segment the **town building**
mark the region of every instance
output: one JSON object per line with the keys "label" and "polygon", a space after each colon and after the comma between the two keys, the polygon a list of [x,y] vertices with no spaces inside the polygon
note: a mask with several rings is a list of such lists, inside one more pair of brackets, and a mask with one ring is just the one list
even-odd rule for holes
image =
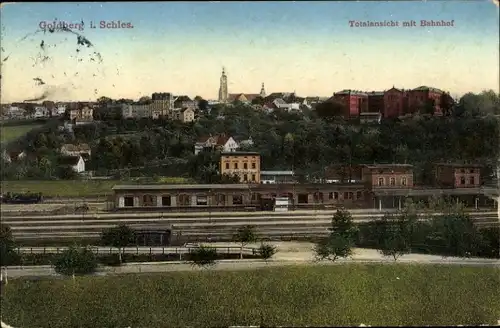
{"label": "town building", "polygon": [[78,125],[92,123],[93,121],[93,108],[92,108],[88,106],[84,106],[78,109],[74,109],[70,110],[70,121],[73,122]]}
{"label": "town building", "polygon": [[370,185],[371,189],[383,189],[398,188],[411,189],[413,186],[413,166],[409,164],[376,164],[372,165],[366,165],[362,167],[362,179]]}
{"label": "town building", "polygon": [[[383,113],[384,111],[384,92],[374,91],[372,92],[367,93],[368,98],[367,113]],[[360,113],[364,113],[366,112],[362,112]]]}
{"label": "town building", "polygon": [[34,118],[46,118],[51,116],[51,112],[47,107],[43,106],[35,106],[34,111]]}
{"label": "town building", "polygon": [[81,173],[85,172],[85,162],[82,156],[64,156],[59,159],[59,164],[62,165],[70,166],[76,173]]}
{"label": "town building", "polygon": [[188,107],[189,108],[182,108],[176,109],[172,111],[172,119],[175,120],[182,121],[180,122],[186,123],[193,122],[195,119],[195,113],[193,109]]}
{"label": "town building", "polygon": [[383,110],[383,114],[384,118],[393,118],[405,115],[408,111],[408,94],[406,91],[393,87],[385,92],[383,101],[384,105]]}
{"label": "town building", "polygon": [[170,93],[153,93],[151,97],[151,101],[147,103],[142,103],[122,104],[122,116],[125,118],[131,118],[136,119],[147,118],[158,119],[161,117],[172,118],[172,113],[174,109],[175,97]]}
{"label": "town building", "polygon": [[240,178],[240,182],[249,183],[260,183],[261,179],[260,164],[260,154],[256,152],[240,152],[234,151],[232,152],[225,152],[221,154],[220,163],[220,173],[225,174],[231,176],[237,176]]}
{"label": "town building", "polygon": [[367,112],[368,108],[368,94],[364,92],[348,89],[350,90],[343,90],[339,92],[333,94],[333,98],[343,104],[346,108],[346,112],[342,115],[347,118],[354,117],[358,117],[361,112]]}
{"label": "town building", "polygon": [[410,112],[413,113],[421,111],[427,107],[430,103],[434,108],[434,115],[442,115],[441,101],[441,97],[443,93],[442,90],[426,86],[420,86],[420,87],[413,89],[408,92],[408,107]]}
{"label": "town building", "polygon": [[6,151],[8,150],[3,150],[2,155],[3,160],[8,163],[10,163],[14,161],[22,160],[22,159],[26,158],[27,155],[25,151],[19,150],[14,150]]}
{"label": "town building", "polygon": [[188,108],[194,111],[197,110],[198,106],[198,101],[194,100],[193,100],[189,97],[185,95],[180,95],[182,96],[177,96],[174,101],[174,108],[177,109],[177,108],[184,109]]}
{"label": "town building", "polygon": [[239,144],[235,141],[233,137],[222,134],[223,135],[201,137],[195,144],[195,149],[194,154],[196,155],[200,152],[205,149],[209,149],[214,151],[227,152],[234,152],[239,148]]}
{"label": "town building", "polygon": [[89,145],[85,143],[84,143],[76,145],[72,144],[65,144],[61,147],[60,151],[62,155],[67,156],[75,156],[90,157],[91,155],[91,149]]}
{"label": "town building", "polygon": [[481,165],[470,164],[442,163],[437,163],[435,172],[436,176],[436,182],[438,186],[446,188],[479,188],[481,185]]}

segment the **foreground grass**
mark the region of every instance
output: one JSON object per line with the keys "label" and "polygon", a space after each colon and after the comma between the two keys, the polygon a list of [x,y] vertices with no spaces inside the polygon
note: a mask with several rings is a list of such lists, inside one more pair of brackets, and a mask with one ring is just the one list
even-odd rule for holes
{"label": "foreground grass", "polygon": [[0,126],[1,130],[0,135],[1,133],[1,141],[2,143],[9,142],[18,138],[24,135],[33,129],[37,128],[42,126],[42,124],[27,124],[29,125],[24,125],[6,126],[2,125]]}
{"label": "foreground grass", "polygon": [[240,325],[294,326],[341,326],[365,324],[376,325],[443,325],[496,323],[500,316],[500,270],[495,268],[421,265],[353,265],[271,268],[249,271],[215,271],[94,277],[79,277],[75,284],[71,279],[30,281],[18,279],[10,281],[4,288],[1,306],[4,322],[17,327],[146,327],[178,327],[185,326],[206,327]]}

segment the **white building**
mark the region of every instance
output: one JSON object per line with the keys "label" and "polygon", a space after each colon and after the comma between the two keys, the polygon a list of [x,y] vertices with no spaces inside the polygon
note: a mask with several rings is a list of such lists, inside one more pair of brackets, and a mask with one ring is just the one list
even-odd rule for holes
{"label": "white building", "polygon": [[46,107],[42,106],[36,106],[35,108],[34,117],[37,118],[43,118],[48,117],[50,116],[50,112]]}
{"label": "white building", "polygon": [[197,155],[201,151],[206,148],[211,148],[223,152],[234,152],[239,148],[239,144],[232,138],[224,135],[216,136],[203,137],[198,140],[195,144],[195,150],[194,154]]}
{"label": "white building", "polygon": [[69,156],[61,158],[60,163],[62,165],[67,165],[71,167],[76,173],[80,173],[85,172],[85,162],[82,156]]}
{"label": "white building", "polygon": [[10,106],[7,111],[7,116],[11,118],[22,118],[24,117],[26,113],[25,109],[20,107],[14,106]]}

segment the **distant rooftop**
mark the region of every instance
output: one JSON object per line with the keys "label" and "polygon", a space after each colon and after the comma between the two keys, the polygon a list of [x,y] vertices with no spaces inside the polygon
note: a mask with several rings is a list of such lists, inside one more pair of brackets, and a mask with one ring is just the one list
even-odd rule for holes
{"label": "distant rooftop", "polygon": [[248,185],[244,184],[152,184],[148,185],[115,185],[111,190],[185,190],[192,189],[190,190],[203,189],[212,189],[216,190],[223,189],[239,189],[248,190]]}
{"label": "distant rooftop", "polygon": [[413,165],[409,164],[366,164],[365,167],[372,169],[391,168],[397,168],[395,167],[404,168],[413,168]]}
{"label": "distant rooftop", "polygon": [[482,165],[473,163],[470,164],[466,163],[436,163],[436,166],[441,166],[458,167],[458,168],[463,167],[471,167],[478,168],[482,167]]}
{"label": "distant rooftop", "polygon": [[251,152],[237,151],[234,151],[230,152],[222,152],[221,155],[228,156],[256,156],[261,154],[257,152]]}
{"label": "distant rooftop", "polygon": [[418,87],[412,90],[413,91],[429,91],[441,93],[444,92],[441,90],[436,88],[425,86],[422,86]]}

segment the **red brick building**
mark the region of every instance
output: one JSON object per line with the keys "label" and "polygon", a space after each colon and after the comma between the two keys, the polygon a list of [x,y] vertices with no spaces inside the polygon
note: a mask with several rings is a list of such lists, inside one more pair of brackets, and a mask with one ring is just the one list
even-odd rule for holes
{"label": "red brick building", "polygon": [[344,104],[349,111],[344,115],[346,118],[351,117],[358,117],[361,112],[367,112],[368,108],[368,94],[360,91],[352,90],[343,90],[339,92],[333,94],[333,98],[338,101]]}
{"label": "red brick building", "polygon": [[383,113],[384,111],[384,92],[372,92],[368,93],[368,107],[367,112],[374,113]]}
{"label": "red brick building", "polygon": [[434,111],[434,115],[442,115],[441,98],[443,91],[435,88],[425,86],[421,86],[408,92],[408,109],[410,113],[413,113],[424,110],[425,112],[425,107],[427,106],[429,101],[433,101]]}
{"label": "red brick building", "polygon": [[362,179],[369,184],[372,189],[409,189],[413,188],[413,166],[408,164],[375,164],[371,165],[365,165],[362,169]]}
{"label": "red brick building", "polygon": [[406,114],[407,110],[408,98],[408,94],[406,91],[392,87],[392,88],[384,92],[384,103],[383,114],[384,118],[392,118],[401,116]]}
{"label": "red brick building", "polygon": [[479,188],[481,185],[481,166],[472,164],[460,164],[440,163],[436,165],[436,182],[440,187],[451,188]]}

